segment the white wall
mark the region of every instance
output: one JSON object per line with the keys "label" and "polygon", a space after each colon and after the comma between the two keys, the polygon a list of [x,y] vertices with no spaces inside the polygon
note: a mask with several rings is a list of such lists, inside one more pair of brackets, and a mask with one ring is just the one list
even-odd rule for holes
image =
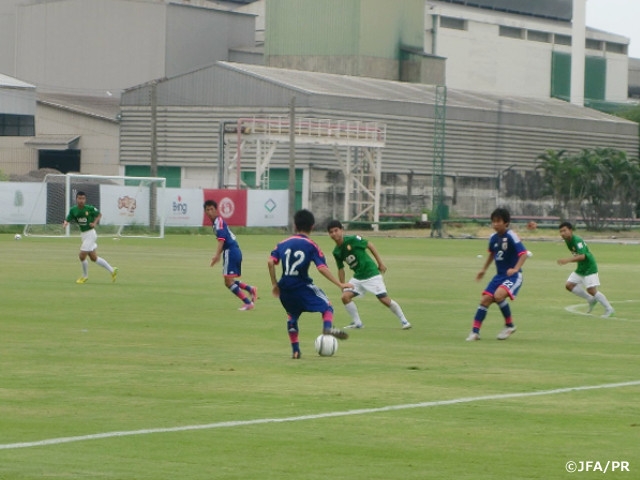
{"label": "white wall", "polygon": [[61,1],[20,5],[18,9],[17,30],[17,63],[16,76],[37,85],[40,91],[62,91],[68,93],[95,93],[107,91],[116,91],[163,76],[165,71],[165,39],[166,7],[163,3],[137,2],[122,0],[61,0]]}
{"label": "white wall", "polygon": [[[500,25],[528,30],[571,36],[571,25],[563,22],[545,20],[454,5],[427,1],[425,20],[425,51],[446,58],[446,78],[448,87],[476,91],[548,99],[550,95],[551,81],[551,60],[554,50],[570,54],[572,47],[537,41],[499,36]],[[604,56],[607,61],[607,72],[606,101],[626,102],[628,87],[628,57],[622,54],[587,51],[588,56]],[[433,40],[433,15],[464,19],[467,29],[460,30],[436,26],[435,46]],[[626,38],[602,32],[589,32],[586,37],[623,43]]]}
{"label": "white wall", "polygon": [[81,150],[81,173],[99,175],[119,175],[119,124],[101,118],[84,115],[39,103],[37,111],[36,122],[36,135],[51,134],[57,134],[80,135],[77,148]]}

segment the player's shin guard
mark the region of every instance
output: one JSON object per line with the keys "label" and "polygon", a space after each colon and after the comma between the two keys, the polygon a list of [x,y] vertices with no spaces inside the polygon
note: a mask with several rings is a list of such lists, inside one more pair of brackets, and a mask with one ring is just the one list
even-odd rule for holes
{"label": "player's shin guard", "polygon": [[476,312],[473,323],[473,331],[474,333],[478,333],[487,314],[487,307],[482,306],[484,305],[479,305],[479,306]]}
{"label": "player's shin guard", "polygon": [[332,328],[333,326],[333,311],[331,310],[323,313],[322,317],[323,319],[323,331],[325,331]]}
{"label": "player's shin guard", "polygon": [[407,320],[399,304],[393,300],[391,300],[389,309],[399,318],[402,323],[407,322]]}
{"label": "player's shin guard", "polygon": [[513,325],[510,308],[508,301],[506,299],[501,302],[498,305],[501,311],[504,318],[505,324],[508,327],[512,327]]}
{"label": "player's shin guard", "polygon": [[231,286],[228,287],[231,292],[232,293],[240,299],[246,304],[247,304],[251,303],[250,299],[247,297],[238,284],[238,282],[234,282]]}
{"label": "player's shin guard", "polygon": [[299,332],[298,327],[298,323],[297,319],[292,319],[294,318],[289,317],[287,323],[287,329],[291,344],[298,343],[298,338]]}

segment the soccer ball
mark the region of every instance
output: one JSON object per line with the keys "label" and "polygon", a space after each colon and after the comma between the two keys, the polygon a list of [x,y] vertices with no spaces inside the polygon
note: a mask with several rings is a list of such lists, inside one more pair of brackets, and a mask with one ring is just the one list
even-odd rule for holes
{"label": "soccer ball", "polygon": [[315,341],[315,349],[317,353],[321,356],[331,356],[335,354],[338,349],[338,340],[334,336],[330,335],[322,334],[317,337]]}
{"label": "soccer ball", "polygon": [[19,234],[15,234],[15,240],[21,240],[22,236]]}

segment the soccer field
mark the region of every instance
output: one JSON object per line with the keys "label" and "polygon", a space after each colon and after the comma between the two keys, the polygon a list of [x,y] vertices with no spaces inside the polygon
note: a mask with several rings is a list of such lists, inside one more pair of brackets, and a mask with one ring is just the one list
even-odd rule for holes
{"label": "soccer field", "polygon": [[[223,287],[220,265],[208,267],[216,244],[213,235],[177,235],[158,240],[99,238],[99,254],[120,270],[116,284],[103,269],[91,263],[88,284],[77,285],[79,240],[0,237],[2,249],[0,353],[0,479],[20,480],[49,478],[129,480],[296,479],[312,480],[469,479],[568,479],[567,468],[607,469],[616,478],[638,478],[640,433],[640,298],[638,294],[639,245],[590,244],[600,267],[601,288],[617,311],[612,319],[600,319],[601,305],[589,316],[586,303],[563,288],[574,265],[557,266],[556,259],[570,255],[563,242],[524,242],[535,253],[524,266],[524,285],[511,307],[518,332],[505,342],[494,339],[504,321],[494,305],[484,323],[481,342],[465,342],[480,295],[494,268],[479,283],[474,280],[486,253],[486,240],[450,240],[423,238],[372,238],[389,269],[384,277],[391,296],[401,305],[414,328],[403,332],[396,317],[370,296],[356,300],[366,328],[352,332],[333,357],[317,357],[312,344],[322,328],[319,314],[303,314],[299,325],[303,359],[291,360],[284,311],[271,295],[266,263],[272,247],[284,236],[240,235],[244,281],[258,286],[260,296],[254,311],[238,312],[240,302]],[[334,302],[336,326],[350,323],[336,288],[315,271],[311,275]],[[325,233],[315,235],[335,273],[331,241]],[[581,478],[595,478],[595,474],[582,472]]]}

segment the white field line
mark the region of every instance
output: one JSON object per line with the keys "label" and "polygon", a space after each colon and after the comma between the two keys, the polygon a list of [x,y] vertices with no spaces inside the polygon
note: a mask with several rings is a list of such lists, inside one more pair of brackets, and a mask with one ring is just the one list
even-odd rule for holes
{"label": "white field line", "polygon": [[[595,318],[600,318],[599,314],[589,313],[580,310],[586,310],[587,306],[584,302],[580,304],[576,304],[565,307],[565,310],[573,314],[585,316]],[[605,321],[615,321],[636,322],[640,322],[640,320],[638,319],[619,317],[617,313],[612,316],[602,320]],[[609,302],[613,305],[615,304],[630,303],[635,303],[639,300],[623,300],[621,301]]]}
{"label": "white field line", "polygon": [[305,415],[292,417],[259,419],[252,420],[219,422],[215,423],[166,428],[158,428],[127,431],[118,431],[78,436],[47,439],[38,441],[4,444],[0,444],[0,450],[5,450],[45,446],[109,438],[130,436],[212,429],[276,423],[293,422],[354,415],[360,415],[401,410],[442,406],[485,401],[510,399],[552,395],[582,391],[640,386],[640,380],[626,382],[565,388],[533,392],[511,393],[472,397],[466,397],[455,399],[363,409]]}

